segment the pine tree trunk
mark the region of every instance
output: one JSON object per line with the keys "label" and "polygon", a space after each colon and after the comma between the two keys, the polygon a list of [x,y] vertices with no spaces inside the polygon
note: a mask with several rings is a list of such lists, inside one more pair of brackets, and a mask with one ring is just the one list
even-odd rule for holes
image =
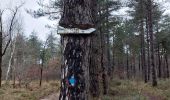
{"label": "pine tree trunk", "polygon": [[0,17],[0,86],[1,88],[2,78],[2,56],[3,58],[2,51],[2,45],[3,47],[2,38],[3,40],[2,31],[2,14]]}
{"label": "pine tree trunk", "polygon": [[103,34],[101,30],[100,32],[100,36],[101,44],[101,62],[102,76],[103,90],[103,94],[107,94],[108,92],[108,81],[107,83],[108,79],[107,80],[108,76],[107,71],[108,73],[107,69],[107,65],[106,58],[107,60],[106,56],[107,58],[106,54],[107,56],[106,49],[105,43],[106,43],[104,32]]}
{"label": "pine tree trunk", "polygon": [[127,68],[127,78],[129,79],[130,78],[129,65],[129,56],[128,52],[129,52],[127,47],[126,54],[127,58],[126,61],[127,66],[126,64]]}
{"label": "pine tree trunk", "polygon": [[141,65],[141,54],[139,53],[138,57],[138,61],[139,63],[138,64],[139,72],[141,72],[141,68],[142,70]]}
{"label": "pine tree trunk", "polygon": [[101,96],[100,95],[100,70],[99,70],[101,67],[101,62],[99,58],[100,58],[100,43],[99,45],[100,39],[98,38],[100,38],[97,32],[92,34],[94,34],[92,37],[91,41],[91,45],[90,60],[90,69],[89,67],[90,79],[89,77],[90,81],[90,88],[91,96],[96,98],[97,97]]}
{"label": "pine tree trunk", "polygon": [[135,79],[136,73],[136,68],[135,64],[136,62],[135,57],[135,53],[133,51],[132,54],[133,52],[132,57],[132,61],[133,71],[133,75]]}
{"label": "pine tree trunk", "polygon": [[0,56],[0,88],[2,84],[2,56]]}
{"label": "pine tree trunk", "polygon": [[93,9],[95,5],[94,2],[95,4],[94,0],[63,0],[64,2],[64,12],[60,20],[59,24],[64,27],[67,28],[75,28],[86,29],[90,28],[95,27],[95,20],[93,18],[95,14],[93,13]]}
{"label": "pine tree trunk", "polygon": [[151,68],[150,61],[150,42],[149,33],[148,20],[148,16],[146,16],[146,25],[147,39],[147,62],[148,60],[147,65],[147,73],[148,77],[147,75],[148,80],[150,80],[150,71],[151,73],[150,68]]}
{"label": "pine tree trunk", "polygon": [[[103,93],[104,95],[108,93],[108,81],[107,83],[108,79],[107,81],[108,76],[107,71],[108,73],[107,66],[108,68],[106,60],[107,60],[106,56],[107,58],[107,53],[106,49],[107,51],[106,46],[106,36],[104,32],[102,31],[104,31],[103,26],[105,26],[105,24],[103,23],[99,23],[100,25],[99,31],[100,35],[99,33],[100,40],[99,38],[100,42],[100,51],[101,49],[100,56],[101,70],[102,84],[103,88],[102,86]],[[99,20],[102,16],[102,7],[99,6],[99,10],[98,8],[99,12],[99,18],[100,16]]]}
{"label": "pine tree trunk", "polygon": [[160,48],[160,44],[158,44],[158,77],[161,78],[163,76],[161,76],[162,74],[161,71],[162,73],[161,68],[161,61]]}
{"label": "pine tree trunk", "polygon": [[109,1],[107,0],[106,1],[107,5],[106,3],[106,14],[107,12],[106,19],[106,25],[105,23],[106,31],[106,47],[107,45],[106,49],[107,55],[106,53],[107,57],[107,61],[108,71],[108,76],[111,77],[112,77],[111,74],[112,73],[111,60],[110,47],[110,39],[109,26],[109,4],[108,6]]}
{"label": "pine tree trunk", "polygon": [[[114,73],[115,69],[115,47],[114,49],[115,46],[115,42],[114,44],[115,41],[114,36],[114,32],[113,34],[112,47],[112,73]],[[113,77],[113,76],[112,75],[112,77]]]}
{"label": "pine tree trunk", "polygon": [[[90,55],[90,47],[91,37],[87,35],[63,35],[62,38],[63,51],[62,66],[62,76],[60,96],[60,100],[68,100],[66,99],[73,100],[88,100],[89,95],[89,73],[90,59],[89,61]],[[74,80],[75,80],[72,84],[71,79]]]}
{"label": "pine tree trunk", "polygon": [[43,72],[43,65],[41,65],[40,72],[40,78],[39,85],[41,88],[42,84]]}
{"label": "pine tree trunk", "polygon": [[168,59],[168,55],[166,51],[165,55],[165,59],[166,67],[166,78],[169,78],[169,68]]}
{"label": "pine tree trunk", "polygon": [[141,65],[142,65],[144,80],[146,84],[148,80],[147,77],[147,73],[146,60],[145,55],[146,57],[145,52],[145,46],[144,33],[143,24],[143,20],[142,18],[141,24],[140,28],[141,26]]}
{"label": "pine tree trunk", "polygon": [[[90,87],[89,83],[91,82],[89,76],[92,70],[92,68],[90,71],[89,67],[93,67],[90,62],[95,60],[91,60],[91,45],[92,37],[93,33],[84,35],[80,33],[71,34],[67,33],[69,34],[61,35],[62,41],[61,41],[63,52],[62,62],[61,71],[61,78],[60,100],[89,100],[89,87]],[[96,19],[95,17],[97,16],[96,9],[97,7],[96,0],[64,0],[64,7],[62,16],[60,20],[59,25],[65,28],[74,28],[85,29],[94,28],[95,26]]]}
{"label": "pine tree trunk", "polygon": [[108,74],[110,78],[112,74],[110,73],[112,73],[111,62],[111,58],[110,54],[111,56],[110,51],[110,40],[109,33],[107,33],[106,36],[106,41],[107,45],[106,43],[107,47],[106,50],[107,48],[107,61],[108,65],[107,63],[108,69]]}
{"label": "pine tree trunk", "polygon": [[148,0],[148,22],[149,28],[150,40],[150,44],[151,48],[150,46],[151,52],[151,60],[152,74],[152,84],[153,86],[157,86],[157,78],[156,74],[155,59],[154,44],[154,40],[153,27],[153,20],[152,16],[153,18],[152,13],[153,10],[152,9],[153,5],[152,7],[152,1],[150,0]]}
{"label": "pine tree trunk", "polygon": [[142,15],[141,13],[140,25],[141,39],[141,64],[143,71],[142,70],[143,74],[143,77],[146,84],[148,80],[147,77],[147,71],[146,60],[145,56],[146,58],[145,51],[145,40],[144,27],[144,20],[143,22],[144,16],[143,17],[144,11],[144,9],[143,4],[144,6],[143,0],[140,0],[141,9],[140,7],[141,11]]}
{"label": "pine tree trunk", "polygon": [[[40,66],[40,81],[39,81],[39,86],[41,87],[42,86],[42,80],[43,80],[43,68],[44,68],[44,59],[45,59],[45,45],[42,52],[42,58],[41,58],[42,59],[42,62]],[[45,44],[46,45],[46,44]]]}
{"label": "pine tree trunk", "polygon": [[162,65],[163,65],[162,71],[163,69],[162,74],[163,72],[163,77],[165,80],[166,76],[166,66],[165,53],[165,49],[163,47],[163,52],[164,54],[162,59],[163,63]]}

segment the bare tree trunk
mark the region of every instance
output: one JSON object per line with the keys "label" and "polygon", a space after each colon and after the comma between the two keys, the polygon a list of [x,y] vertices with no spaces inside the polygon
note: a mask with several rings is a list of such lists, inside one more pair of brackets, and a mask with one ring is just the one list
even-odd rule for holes
{"label": "bare tree trunk", "polygon": [[110,35],[109,31],[110,33],[109,28],[109,4],[108,6],[109,2],[110,1],[106,0],[106,14],[107,12],[106,19],[106,25],[105,23],[106,29],[106,44],[107,48],[106,46],[106,51],[107,55],[106,53],[107,57],[106,55],[107,59],[107,64],[108,70],[107,68],[108,72],[108,75],[111,79],[112,75],[111,77],[112,69],[111,64],[111,60],[110,47]]}
{"label": "bare tree trunk", "polygon": [[40,80],[39,85],[41,88],[42,83],[43,75],[44,61],[45,57],[45,51],[47,40],[46,40],[42,53],[42,57],[41,58],[42,62],[40,68]]}
{"label": "bare tree trunk", "polygon": [[129,55],[128,51],[129,53],[128,47],[126,51],[127,58],[126,62],[127,66],[126,64],[127,68],[127,78],[129,79],[130,78],[129,65]]}
{"label": "bare tree trunk", "polygon": [[3,43],[2,42],[3,37],[2,34],[3,29],[2,31],[2,13],[0,9],[0,88],[1,86],[2,81],[1,83],[2,79],[1,81],[2,75],[2,55],[3,57],[2,51],[3,53],[2,47]]}
{"label": "bare tree trunk", "polygon": [[0,57],[0,88],[2,84],[2,57]]}
{"label": "bare tree trunk", "polygon": [[[63,50],[63,54],[61,70],[61,76],[62,78],[61,83],[60,96],[59,100],[88,100],[89,98],[89,82],[90,84],[89,73],[90,61],[92,61],[90,56],[91,48],[91,43],[92,35],[93,33],[88,35],[84,35],[80,33],[71,34],[67,33],[69,34],[61,35],[62,39],[61,41]],[[97,9],[97,1],[95,0],[64,0],[64,7],[63,12],[59,25],[65,28],[74,28],[85,29],[94,28],[96,23]]]}
{"label": "bare tree trunk", "polygon": [[142,15],[141,13],[141,17],[140,24],[141,40],[141,64],[143,71],[142,70],[143,73],[143,77],[146,84],[148,80],[147,77],[147,70],[146,61],[145,46],[145,39],[144,24],[144,15],[143,17],[144,11],[144,5],[143,7],[144,3],[143,0],[140,0],[140,3],[141,7],[140,7]]}
{"label": "bare tree trunk", "polygon": [[161,78],[162,77],[161,74],[162,76],[161,65],[161,61],[160,48],[160,44],[158,42],[158,77]]}
{"label": "bare tree trunk", "polygon": [[138,57],[139,55],[138,60],[139,64],[138,62],[139,71],[140,73],[142,68],[141,67],[141,54],[139,53]]}
{"label": "bare tree trunk", "polygon": [[101,42],[100,40],[101,50],[101,62],[102,76],[103,90],[103,94],[107,94],[108,92],[108,82],[106,81],[108,81],[107,77],[108,79],[108,75],[107,72],[108,72],[107,69],[108,71],[107,66],[107,61],[106,63],[107,57],[106,59],[107,55],[106,47],[105,42],[106,44],[106,39],[105,35],[101,29],[100,34],[100,38]]}
{"label": "bare tree trunk", "polygon": [[[115,50],[114,45],[115,47],[114,43],[115,41],[114,36],[114,32],[113,34],[112,47],[112,74],[115,70]],[[112,76],[113,78],[113,75]]]}
{"label": "bare tree trunk", "polygon": [[90,9],[94,7],[94,2],[95,4],[94,0],[77,0],[79,1],[75,0],[63,0],[64,2],[64,12],[59,23],[62,26],[66,28],[73,28],[88,29],[94,27],[95,27],[95,19],[93,19],[94,14],[93,11],[93,10]]}
{"label": "bare tree trunk", "polygon": [[152,10],[153,11],[152,7],[153,8],[152,4],[152,0],[148,0],[148,23],[149,27],[150,39],[150,44],[151,48],[150,46],[151,50],[151,59],[152,73],[152,84],[153,86],[157,86],[157,78],[156,74],[155,59],[154,44],[154,40],[153,27],[153,19],[152,12],[153,14]]}
{"label": "bare tree trunk", "polygon": [[135,53],[133,51],[132,54],[133,52],[132,57],[132,63],[133,69],[132,68],[133,71],[133,75],[135,79],[136,74],[136,70],[135,65],[136,61],[135,60]]}
{"label": "bare tree trunk", "polygon": [[147,40],[147,74],[148,76],[147,77],[149,82],[150,78],[150,71],[151,73],[150,68],[151,68],[150,61],[150,42],[149,33],[148,20],[148,16],[146,16],[146,26]]}
{"label": "bare tree trunk", "polygon": [[99,45],[100,39],[98,38],[100,38],[98,33],[97,32],[92,34],[94,34],[92,37],[91,41],[91,45],[90,60],[90,66],[89,71],[90,75],[89,79],[90,77],[90,90],[91,94],[93,97],[97,97],[97,99],[100,95],[100,74],[101,62],[99,58],[100,58],[100,43]]}
{"label": "bare tree trunk", "polygon": [[68,100],[66,99],[73,100],[88,100],[89,96],[89,77],[90,55],[90,48],[91,36],[87,35],[63,35],[62,38],[63,51],[62,66],[62,76],[61,87],[60,96],[60,100]]}
{"label": "bare tree trunk", "polygon": [[[102,41],[101,46],[102,51],[101,58],[101,62],[102,74],[103,88],[103,94],[107,94],[108,92],[108,76],[107,71],[108,73],[108,69],[107,66],[108,68],[107,63],[107,57],[106,59],[107,56],[105,44],[105,41]],[[103,37],[102,40],[105,40]]]}
{"label": "bare tree trunk", "polygon": [[108,33],[106,35],[106,44],[107,42],[106,46],[107,44],[106,50],[107,48],[107,59],[108,73],[109,77],[111,77],[112,70],[111,63],[111,58],[110,54],[111,56],[110,51],[110,41],[109,30]]}
{"label": "bare tree trunk", "polygon": [[10,71],[11,71],[12,64],[12,60],[14,55],[16,44],[16,37],[13,42],[13,44],[11,41],[11,52],[12,50],[9,62],[7,71],[6,76],[6,81],[8,81]]}
{"label": "bare tree trunk", "polygon": [[17,67],[18,63],[16,63],[16,58],[14,58],[14,62],[13,73],[13,88],[15,88],[16,84],[16,65]]}
{"label": "bare tree trunk", "polygon": [[40,69],[40,78],[39,85],[41,88],[42,84],[43,72],[43,64],[39,65],[41,66]]}
{"label": "bare tree trunk", "polygon": [[163,52],[164,54],[162,59],[163,63],[162,65],[163,65],[162,71],[163,69],[162,74],[163,72],[163,77],[165,80],[166,76],[166,66],[165,53],[165,49],[163,47]]}
{"label": "bare tree trunk", "polygon": [[166,78],[169,78],[169,67],[168,60],[168,56],[167,52],[165,52],[165,56],[166,68]]}
{"label": "bare tree trunk", "polygon": [[22,7],[23,4],[15,8],[14,13],[13,11],[13,15],[10,23],[9,29],[9,33],[8,33],[10,37],[6,44],[5,45],[4,51],[2,46],[4,45],[3,44],[2,41],[3,43],[2,39],[3,41],[3,34],[2,36],[3,32],[3,26],[2,17],[4,10],[2,12],[0,9],[0,86],[1,88],[1,83],[2,79],[1,81],[2,77],[2,58],[5,54],[9,45],[11,41],[11,37],[14,24],[14,20],[18,11],[19,8]]}
{"label": "bare tree trunk", "polygon": [[143,71],[143,75],[145,83],[147,83],[148,79],[147,78],[147,70],[146,64],[146,60],[145,56],[146,58],[145,51],[145,41],[144,36],[145,38],[144,33],[143,24],[143,20],[142,18],[141,24],[140,28],[141,26],[141,63]]}

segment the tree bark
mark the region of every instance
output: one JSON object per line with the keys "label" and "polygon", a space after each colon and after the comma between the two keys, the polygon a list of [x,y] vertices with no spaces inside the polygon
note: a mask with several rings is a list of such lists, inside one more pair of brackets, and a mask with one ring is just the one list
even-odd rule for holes
{"label": "tree bark", "polygon": [[166,51],[165,53],[165,57],[166,69],[166,78],[169,78],[169,68],[168,59],[168,55]]}
{"label": "tree bark", "polygon": [[153,13],[152,10],[153,12],[152,6],[153,8],[152,4],[152,0],[148,0],[148,22],[149,28],[150,40],[150,44],[151,48],[150,46],[151,52],[151,59],[152,73],[152,86],[157,86],[157,78],[156,74],[155,59],[154,44],[154,40],[153,27],[153,20],[152,16],[153,18],[152,13]]}
{"label": "tree bark", "polygon": [[107,15],[106,16],[106,21],[105,25],[106,29],[106,44],[107,48],[106,46],[106,51],[107,55],[106,53],[107,57],[106,55],[107,59],[107,64],[108,70],[107,68],[108,72],[108,75],[111,79],[112,75],[111,77],[112,69],[111,64],[111,60],[110,47],[110,37],[109,24],[109,4],[108,6],[109,2],[110,1],[106,0],[106,11],[105,11]]}
{"label": "tree bark", "polygon": [[108,33],[106,35],[106,44],[107,42],[106,46],[107,44],[106,50],[107,48],[107,59],[108,73],[109,77],[113,77],[111,76],[112,74],[110,73],[112,73],[111,60],[110,47],[110,41],[109,30]]}
{"label": "tree bark", "polygon": [[158,42],[158,77],[161,78],[162,76],[161,65],[161,61],[160,48],[160,44]]}
{"label": "tree bark", "polygon": [[141,13],[140,25],[141,39],[141,64],[143,71],[143,77],[146,84],[148,80],[147,77],[147,72],[146,61],[145,48],[145,40],[144,27],[144,19],[143,21],[144,17],[143,15],[144,13],[144,9],[143,4],[144,6],[143,0],[140,0],[141,9],[140,7],[141,11],[142,15]]}
{"label": "tree bark", "polygon": [[40,69],[40,78],[39,85],[41,88],[42,84],[43,72],[43,65],[43,64],[39,66],[41,66]]}
{"label": "tree bark", "polygon": [[[114,49],[115,45],[114,41],[115,43],[114,34],[113,32],[112,45],[112,74],[114,73],[115,69],[115,47]],[[114,76],[112,76],[112,77],[113,77]]]}
{"label": "tree bark", "polygon": [[[8,69],[7,69],[7,73],[6,73],[6,81],[8,81],[8,78],[9,78],[9,73],[11,72],[11,67],[12,67],[12,59],[13,59],[14,53],[15,52],[15,47],[16,47],[16,38],[14,40],[13,43],[11,42],[11,55],[10,55],[10,60],[9,60]],[[12,40],[11,41],[12,41]]]}
{"label": "tree bark", "polygon": [[[90,79],[89,76],[93,71],[96,67],[90,65],[90,64],[94,65],[89,61],[96,61],[90,56],[94,54],[89,54],[94,51],[92,50],[91,52],[91,44],[93,33],[84,35],[80,33],[76,33],[74,34],[69,34],[61,35],[62,40],[61,41],[62,46],[63,50],[63,54],[61,70],[61,76],[62,78],[61,83],[60,100],[88,100],[89,98],[90,91],[89,90],[89,84],[93,79],[97,80],[97,76],[96,78],[94,74],[92,77],[94,78]],[[64,7],[62,16],[60,20],[59,25],[65,28],[74,28],[85,29],[94,28],[96,23],[97,9],[96,11],[97,5],[96,0],[64,0]],[[90,69],[89,67],[95,67]]]}
{"label": "tree bark", "polygon": [[132,68],[133,66],[132,71],[133,76],[135,79],[136,73],[136,64],[135,66],[136,60],[135,59],[136,57],[134,52],[132,52]]}
{"label": "tree bark", "polygon": [[129,67],[129,52],[128,54],[129,51],[127,47],[126,54],[127,58],[126,61],[127,66],[126,64],[127,68],[127,78],[129,79],[130,78]]}
{"label": "tree bark", "polygon": [[92,0],[65,0],[63,1],[64,3],[64,13],[62,15],[61,19],[59,23],[60,25],[66,28],[75,28],[86,29],[90,28],[95,27],[95,20],[93,19],[94,13],[93,14],[94,3],[96,3]]}
{"label": "tree bark", "polygon": [[97,33],[93,33],[91,41],[91,45],[90,60],[90,66],[89,70],[90,76],[90,90],[92,97],[97,97],[97,99],[100,95],[100,70],[99,70],[101,67],[101,62],[99,58],[100,58],[100,45],[99,43],[100,41],[98,33],[96,32]]}
{"label": "tree bark", "polygon": [[[90,59],[89,61],[90,55],[89,56],[90,50],[90,48],[91,36],[87,35],[63,35],[62,38],[63,51],[62,66],[62,76],[61,87],[60,96],[60,100],[68,100],[66,99],[73,100],[88,100],[89,96],[89,73]],[[71,83],[70,80],[70,79],[74,77],[75,81],[75,83]]]}
{"label": "tree bark", "polygon": [[3,50],[2,49],[2,44],[3,46],[2,41],[3,37],[2,36],[2,30],[3,32],[2,27],[2,13],[0,11],[1,16],[0,14],[0,86],[1,88],[2,79],[1,81],[2,77],[2,59],[3,53],[2,55]]}
{"label": "tree bark", "polygon": [[42,62],[40,66],[40,80],[39,85],[41,88],[43,77],[43,72],[45,60],[45,50],[47,41],[47,39],[43,48],[42,55],[41,60],[42,58]]}
{"label": "tree bark", "polygon": [[141,72],[141,68],[142,70],[141,65],[141,54],[139,53],[138,57],[138,61],[139,63],[138,64],[139,72]]}
{"label": "tree bark", "polygon": [[148,16],[146,16],[146,26],[147,40],[147,74],[148,76],[147,77],[149,82],[150,78],[150,74],[151,70],[150,72],[151,67],[150,60],[150,42],[149,33],[148,20]]}
{"label": "tree bark", "polygon": [[107,69],[107,65],[106,58],[107,60],[106,56],[107,58],[106,54],[107,55],[105,43],[106,43],[105,36],[103,32],[101,31],[100,32],[101,47],[101,62],[102,76],[103,90],[103,94],[107,94],[108,92],[108,78],[107,80],[108,76],[107,71],[108,73]]}
{"label": "tree bark", "polygon": [[165,53],[165,49],[163,47],[162,53],[163,51],[162,64],[163,66],[162,71],[163,75],[162,75],[165,80],[166,78],[166,66]]}

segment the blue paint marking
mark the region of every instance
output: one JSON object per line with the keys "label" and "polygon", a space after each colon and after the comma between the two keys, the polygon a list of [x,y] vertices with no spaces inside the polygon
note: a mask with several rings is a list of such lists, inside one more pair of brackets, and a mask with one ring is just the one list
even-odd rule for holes
{"label": "blue paint marking", "polygon": [[69,84],[70,82],[71,86],[75,86],[76,82],[76,80],[74,76],[71,76],[70,80],[69,78]]}

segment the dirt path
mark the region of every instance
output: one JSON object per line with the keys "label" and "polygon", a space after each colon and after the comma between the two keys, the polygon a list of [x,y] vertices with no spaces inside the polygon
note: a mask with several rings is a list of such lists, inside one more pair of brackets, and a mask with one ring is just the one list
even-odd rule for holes
{"label": "dirt path", "polygon": [[52,94],[51,94],[47,96],[42,99],[39,100],[59,100],[59,93],[54,93]]}

